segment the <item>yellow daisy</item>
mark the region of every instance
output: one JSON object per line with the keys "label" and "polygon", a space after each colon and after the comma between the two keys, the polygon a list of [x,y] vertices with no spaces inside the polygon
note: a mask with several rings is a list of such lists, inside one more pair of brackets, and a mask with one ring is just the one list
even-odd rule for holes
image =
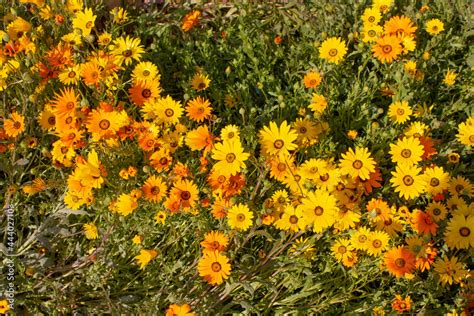
{"label": "yellow daisy", "polygon": [[411,199],[417,197],[425,191],[426,182],[424,181],[423,176],[420,175],[421,168],[412,165],[402,164],[404,163],[396,165],[396,171],[392,173],[392,177],[390,181],[395,188],[395,192],[399,192],[400,196],[406,199]]}
{"label": "yellow daisy", "polygon": [[325,59],[332,63],[338,64],[343,59],[347,52],[347,48],[345,43],[339,38],[333,37],[324,41],[319,49],[320,58]]}
{"label": "yellow daisy", "polygon": [[376,164],[373,158],[370,157],[370,153],[367,148],[363,147],[356,147],[355,151],[351,148],[344,154],[342,154],[342,160],[340,161],[341,171],[342,174],[349,174],[353,179],[358,177],[362,180],[368,180],[370,177],[370,173],[375,172],[375,168]]}

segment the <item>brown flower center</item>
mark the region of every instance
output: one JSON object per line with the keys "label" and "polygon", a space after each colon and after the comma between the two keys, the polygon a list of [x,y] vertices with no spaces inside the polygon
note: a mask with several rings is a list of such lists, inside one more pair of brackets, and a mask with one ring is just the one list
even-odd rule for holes
{"label": "brown flower center", "polygon": [[220,263],[216,262],[213,262],[211,265],[211,269],[213,272],[217,272],[221,271],[221,267],[222,268]]}
{"label": "brown flower center", "polygon": [[403,149],[401,152],[401,156],[404,158],[409,158],[411,155],[411,151],[408,149]]}
{"label": "brown flower center", "polygon": [[439,185],[440,183],[440,181],[436,178],[432,178],[430,181],[430,185],[433,187],[435,187]]}
{"label": "brown flower center", "polygon": [[462,227],[459,229],[459,233],[462,237],[466,237],[470,236],[471,232],[471,230],[467,227]]}
{"label": "brown flower center", "polygon": [[142,75],[146,77],[150,75],[150,71],[148,70],[144,70],[142,73]]}
{"label": "brown flower center", "polygon": [[392,46],[390,45],[384,45],[382,48],[382,49],[385,54],[389,54],[392,50]]}
{"label": "brown flower center", "polygon": [[189,200],[191,197],[191,195],[189,191],[182,191],[180,195],[182,200]]}
{"label": "brown flower center", "polygon": [[368,19],[368,22],[373,23],[374,23],[375,19],[375,17],[374,16],[370,16]]}
{"label": "brown flower center", "polygon": [[129,58],[132,54],[133,53],[131,49],[127,49],[123,51],[122,54],[124,57]]}
{"label": "brown flower center", "polygon": [[153,186],[150,191],[152,195],[158,195],[160,192],[160,188],[157,186]]}
{"label": "brown flower center", "polygon": [[162,165],[166,165],[168,162],[168,161],[167,157],[163,157],[159,159],[159,163]]}
{"label": "brown flower center", "polygon": [[460,184],[459,184],[455,186],[455,190],[457,193],[461,193],[464,189],[464,186]]}
{"label": "brown flower center", "polygon": [[413,177],[409,175],[405,175],[403,178],[403,182],[406,186],[410,186],[413,185],[414,181]]}
{"label": "brown flower center", "polygon": [[299,130],[300,134],[305,134],[307,132],[307,128],[305,127],[300,127]]}
{"label": "brown flower center", "polygon": [[278,162],[277,169],[281,172],[282,172],[286,170],[286,164],[281,162],[279,164]]}
{"label": "brown flower center", "polygon": [[55,125],[56,120],[55,117],[56,116],[50,116],[48,119],[48,123],[51,125]]}
{"label": "brown flower center", "polygon": [[141,97],[148,98],[151,96],[151,93],[150,89],[144,89],[141,94],[143,96]]}
{"label": "brown flower center", "polygon": [[432,212],[434,216],[435,215],[437,216],[441,214],[441,210],[438,208],[434,208]]}
{"label": "brown flower center", "polygon": [[365,243],[367,240],[367,236],[365,235],[361,235],[358,237],[358,241],[361,243]]}
{"label": "brown flower center", "polygon": [[376,35],[376,31],[372,30],[370,30],[366,33],[370,36],[368,37],[375,37]]}
{"label": "brown flower center", "polygon": [[70,78],[72,78],[76,77],[76,72],[72,71],[71,70],[68,74],[69,79]]}
{"label": "brown flower center", "polygon": [[172,117],[174,115],[174,111],[171,109],[169,108],[164,111],[166,112],[164,112],[167,117]]}
{"label": "brown flower center", "polygon": [[289,219],[290,223],[292,224],[296,224],[298,221],[298,217],[295,215],[291,215]]}
{"label": "brown flower center", "polygon": [[17,121],[15,121],[13,125],[14,128],[16,129],[20,129],[21,127],[21,123]]}
{"label": "brown flower center", "polygon": [[338,53],[337,49],[333,48],[334,49],[330,49],[329,52],[329,56],[334,57],[338,54]]}
{"label": "brown flower center", "polygon": [[362,168],[363,166],[363,164],[361,160],[355,160],[352,165],[353,167],[354,168],[358,170]]}
{"label": "brown flower center", "polygon": [[395,265],[399,268],[403,268],[405,266],[406,262],[403,258],[397,258],[394,263],[395,263]]}
{"label": "brown flower center", "polygon": [[237,221],[241,222],[245,221],[245,215],[241,213],[239,213],[236,217]]}
{"label": "brown flower center", "polygon": [[376,239],[372,242],[372,246],[375,248],[380,248],[382,246],[382,242],[380,240]]}
{"label": "brown flower center", "polygon": [[201,90],[206,88],[206,84],[204,82],[200,82],[198,85],[198,89]]}
{"label": "brown flower center", "polygon": [[93,26],[93,22],[92,21],[88,21],[85,26],[87,29],[91,29]]}
{"label": "brown flower center", "polygon": [[275,141],[273,145],[274,145],[274,148],[279,149],[281,149],[284,145],[284,141],[280,139],[279,139],[275,140]]}
{"label": "brown flower center", "polygon": [[232,163],[236,158],[236,155],[233,153],[228,153],[226,156],[226,160],[228,163]]}
{"label": "brown flower center", "polygon": [[110,126],[110,122],[108,120],[104,119],[99,122],[99,127],[103,130],[107,130]]}
{"label": "brown flower center", "polygon": [[320,216],[324,213],[324,209],[322,207],[318,206],[314,208],[314,213],[316,216]]}
{"label": "brown flower center", "polygon": [[320,180],[324,182],[328,181],[329,179],[329,175],[330,174],[326,173],[325,174],[320,176]]}
{"label": "brown flower center", "polygon": [[344,246],[339,246],[338,248],[338,252],[342,254],[346,253],[347,252],[347,248]]}
{"label": "brown flower center", "polygon": [[405,111],[403,108],[398,108],[396,112],[398,113],[396,114],[400,116],[404,115]]}

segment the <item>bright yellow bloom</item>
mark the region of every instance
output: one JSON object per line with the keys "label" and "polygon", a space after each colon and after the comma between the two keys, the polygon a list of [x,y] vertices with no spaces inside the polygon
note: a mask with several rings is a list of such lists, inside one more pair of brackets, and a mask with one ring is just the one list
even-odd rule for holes
{"label": "bright yellow bloom", "polygon": [[319,49],[320,58],[327,59],[329,62],[337,64],[343,59],[347,52],[347,47],[345,43],[339,38],[333,37],[324,41]]}
{"label": "bright yellow bloom", "polygon": [[426,182],[420,174],[421,168],[417,167],[414,165],[408,165],[403,163],[396,166],[396,171],[391,173],[393,176],[390,181],[395,188],[395,192],[399,192],[400,196],[406,199],[411,199],[417,197],[425,191]]}
{"label": "bright yellow bloom", "polygon": [[81,30],[84,37],[90,35],[91,31],[94,26],[94,23],[96,19],[96,17],[93,13],[92,9],[88,8],[89,9],[86,9],[82,12],[78,12],[72,22],[73,28]]}
{"label": "bright yellow bloom", "polygon": [[212,159],[219,161],[212,168],[220,175],[228,177],[236,174],[241,171],[242,168],[245,168],[245,162],[250,155],[247,153],[245,153],[239,140],[235,140],[231,141],[226,141],[219,143],[215,144],[214,148],[212,152]]}
{"label": "bright yellow bloom", "polygon": [[353,179],[358,177],[362,180],[368,180],[370,177],[370,173],[375,172],[375,168],[376,164],[374,160],[370,155],[370,153],[367,148],[363,147],[356,147],[355,151],[351,148],[344,154],[342,154],[342,159],[340,162],[341,170],[342,174],[349,174]]}
{"label": "bright yellow bloom", "polygon": [[441,20],[437,19],[432,19],[426,22],[426,31],[431,35],[437,35],[443,31],[444,31],[444,24]]}
{"label": "bright yellow bloom", "polygon": [[83,225],[84,233],[87,239],[97,239],[98,237],[98,230],[95,224],[93,223],[87,223]]}
{"label": "bright yellow bloom", "polygon": [[229,259],[218,251],[211,252],[205,253],[203,257],[199,260],[198,267],[199,275],[205,279],[209,284],[213,285],[217,285],[222,283],[230,276],[231,267],[229,263]]}
{"label": "bright yellow bloom", "polygon": [[454,71],[448,69],[448,70],[443,81],[443,83],[447,85],[448,86],[453,86],[455,82],[457,75]]}
{"label": "bright yellow bloom", "polygon": [[279,128],[276,123],[272,121],[269,127],[266,126],[259,132],[260,142],[262,146],[262,150],[265,154],[269,156],[273,156],[277,155],[281,158],[289,155],[289,151],[293,150],[297,148],[297,144],[293,144],[297,137],[297,133],[288,125],[286,121],[283,121]]}
{"label": "bright yellow bloom", "polygon": [[146,250],[148,249],[141,249],[140,252],[140,254],[135,257],[135,259],[140,266],[140,269],[144,269],[145,266],[148,265],[150,261],[151,261],[157,256],[158,252],[154,249]]}
{"label": "bright yellow bloom", "polygon": [[131,64],[133,60],[140,61],[141,55],[145,52],[144,48],[140,44],[141,42],[139,38],[131,38],[128,36],[124,37],[120,37],[114,41],[114,46],[111,52],[115,57],[115,63],[120,67],[124,62],[127,66]]}
{"label": "bright yellow bloom", "polygon": [[241,230],[244,231],[248,229],[252,224],[252,220],[254,216],[252,212],[249,209],[247,205],[241,204],[240,203],[235,205],[228,211],[227,218],[228,225],[233,229]]}

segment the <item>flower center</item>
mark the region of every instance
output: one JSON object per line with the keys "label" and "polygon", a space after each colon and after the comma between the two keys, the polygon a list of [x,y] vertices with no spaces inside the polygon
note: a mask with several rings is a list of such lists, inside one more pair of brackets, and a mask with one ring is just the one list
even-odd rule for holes
{"label": "flower center", "polygon": [[127,49],[123,51],[122,54],[124,57],[128,58],[132,55],[132,51],[131,49]]}
{"label": "flower center", "polygon": [[223,183],[226,181],[226,177],[222,175],[220,175],[217,179],[218,183],[222,184]]}
{"label": "flower center", "polygon": [[322,207],[318,206],[315,208],[314,209],[314,213],[316,216],[320,216],[324,213],[324,209]]}
{"label": "flower center", "polygon": [[368,37],[375,37],[376,36],[376,32],[373,30],[369,30],[367,34],[370,36]]}
{"label": "flower center", "polygon": [[361,160],[355,160],[352,165],[353,167],[353,168],[357,169],[361,169],[363,166],[363,164]]}
{"label": "flower center", "polygon": [[55,125],[55,120],[56,122],[55,117],[56,116],[50,116],[48,119],[48,123],[51,125]]}
{"label": "flower center", "polygon": [[347,248],[344,246],[339,246],[338,248],[338,252],[342,254],[346,253],[347,252]]}
{"label": "flower center", "polygon": [[103,130],[107,130],[110,126],[110,122],[108,120],[104,119],[105,120],[101,120],[99,123],[99,127]]}
{"label": "flower center", "polygon": [[201,90],[206,88],[206,84],[204,82],[200,82],[198,85],[198,89],[200,89]]}
{"label": "flower center", "polygon": [[234,132],[230,132],[227,134],[227,138],[231,139],[232,138],[235,136]]}
{"label": "flower center", "polygon": [[433,187],[435,187],[439,185],[440,183],[440,181],[436,178],[432,178],[430,181],[430,185]]}
{"label": "flower center", "polygon": [[20,129],[21,127],[21,123],[17,121],[15,121],[13,125],[14,128],[16,129]]}
{"label": "flower center", "polygon": [[281,149],[284,145],[284,141],[280,139],[279,139],[275,140],[275,141],[273,145],[274,145],[274,148],[279,149]]}
{"label": "flower center", "polygon": [[239,213],[236,217],[237,221],[242,222],[245,220],[245,215],[241,213]]}
{"label": "flower center", "polygon": [[213,272],[217,272],[221,271],[221,264],[217,262],[213,262],[211,265],[211,269]]}
{"label": "flower center", "polygon": [[398,108],[397,111],[396,111],[399,116],[400,116],[404,115],[405,111],[404,109],[400,108]]}
{"label": "flower center", "polygon": [[191,196],[190,192],[188,191],[182,191],[180,195],[182,200],[189,200]]}
{"label": "flower center", "polygon": [[300,130],[300,134],[305,134],[307,132],[307,128],[305,127],[300,127],[299,132]]}
{"label": "flower center", "polygon": [[410,186],[413,185],[414,181],[413,177],[409,175],[405,175],[403,178],[403,182],[406,186]]}
{"label": "flower center", "polygon": [[320,176],[320,180],[324,182],[328,181],[329,179],[329,175],[330,174],[326,173],[325,174]]}
{"label": "flower center", "polygon": [[142,75],[146,77],[150,75],[150,71],[148,70],[144,70],[142,73]]}
{"label": "flower center", "polygon": [[282,172],[286,170],[286,164],[281,162],[279,164],[278,162],[277,169],[281,172]]}
{"label": "flower center", "polygon": [[459,184],[455,186],[455,189],[457,193],[461,193],[464,189],[464,186],[460,184]]}
{"label": "flower center", "polygon": [[337,49],[333,48],[334,49],[330,49],[329,52],[329,56],[334,57],[338,54],[338,53]]}
{"label": "flower center", "polygon": [[406,262],[403,258],[397,258],[395,261],[395,265],[399,268],[403,268],[405,266]]}
{"label": "flower center", "polygon": [[162,165],[166,165],[168,163],[168,159],[166,157],[162,157],[161,159],[160,157],[159,163]]}
{"label": "flower center", "polygon": [[437,216],[441,214],[441,210],[439,208],[435,208],[434,210],[433,208],[432,214]]}
{"label": "flower center", "polygon": [[367,236],[365,235],[361,235],[358,237],[358,241],[361,243],[365,243],[367,240]]}
{"label": "flower center", "polygon": [[382,242],[379,240],[377,239],[373,241],[372,244],[374,248],[380,248],[382,246]]}
{"label": "flower center", "polygon": [[401,152],[401,156],[404,158],[409,158],[411,155],[411,151],[408,149],[403,149]]}
{"label": "flower center", "polygon": [[164,112],[167,117],[172,117],[174,115],[174,111],[171,109],[169,108],[164,111],[166,112]]}
{"label": "flower center", "polygon": [[76,77],[76,72],[72,71],[71,70],[68,74],[69,79],[70,78],[72,78]]}
{"label": "flower center", "polygon": [[91,29],[93,25],[93,22],[92,21],[88,21],[85,26],[87,29]]}
{"label": "flower center", "polygon": [[467,237],[470,236],[471,230],[467,227],[461,227],[459,230],[459,234],[463,237]]}
{"label": "flower center", "polygon": [[148,89],[144,89],[141,94],[143,98],[144,97],[145,98],[149,98],[151,95],[151,91]]}
{"label": "flower center", "polygon": [[390,45],[384,45],[382,48],[382,49],[385,54],[389,54],[392,50],[392,46]]}
{"label": "flower center", "polygon": [[470,135],[469,137],[469,141],[470,143],[474,143],[474,135]]}
{"label": "flower center", "polygon": [[291,215],[289,219],[290,223],[292,224],[296,224],[298,221],[298,217],[295,215]]}
{"label": "flower center", "polygon": [[160,188],[156,186],[153,186],[150,191],[152,195],[158,195],[160,192]]}
{"label": "flower center", "polygon": [[228,163],[232,163],[236,158],[236,155],[232,153],[228,153],[226,156],[226,160]]}

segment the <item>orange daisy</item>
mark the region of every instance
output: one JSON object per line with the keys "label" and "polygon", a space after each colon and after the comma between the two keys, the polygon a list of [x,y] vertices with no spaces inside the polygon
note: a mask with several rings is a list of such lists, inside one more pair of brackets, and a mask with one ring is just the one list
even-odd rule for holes
{"label": "orange daisy", "polygon": [[196,98],[189,101],[187,106],[186,108],[187,116],[192,120],[197,122],[201,122],[206,119],[210,119],[211,113],[212,108],[210,102],[206,99],[202,98],[200,96]]}
{"label": "orange daisy", "polygon": [[398,278],[405,276],[407,274],[411,274],[415,269],[416,258],[415,258],[414,254],[405,247],[394,247],[385,253],[384,258],[384,262],[387,268],[390,273]]}

